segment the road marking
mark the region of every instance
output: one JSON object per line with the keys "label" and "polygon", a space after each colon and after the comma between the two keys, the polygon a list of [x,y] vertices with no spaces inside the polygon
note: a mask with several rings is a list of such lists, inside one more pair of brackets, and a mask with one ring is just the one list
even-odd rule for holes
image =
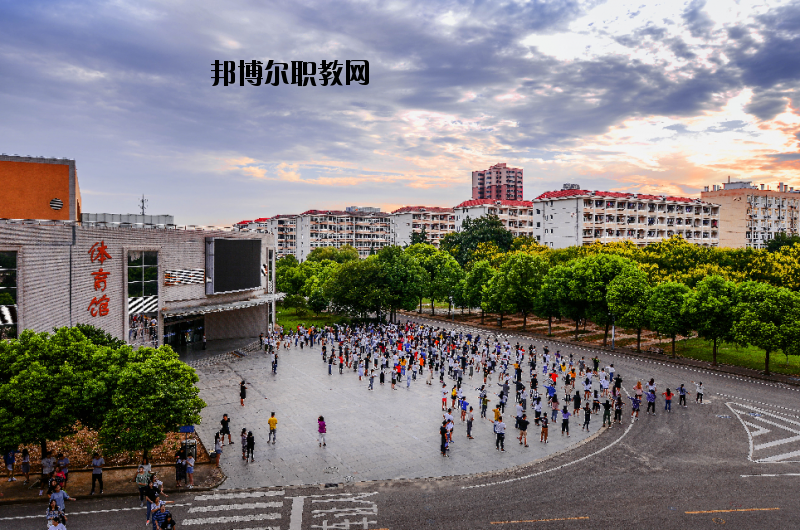
{"label": "road marking", "polygon": [[[757,463],[795,462],[795,458],[800,457],[800,451],[796,450],[768,456],[756,457],[756,452],[786,444],[800,441],[800,422],[790,419],[785,416],[748,405],[728,401],[727,406],[737,417],[747,432],[750,449],[748,459]],[[793,435],[787,437],[758,444],[754,444],[754,438],[770,433],[773,429],[767,429],[766,426],[777,427],[776,434],[786,430]]]}
{"label": "road marking", "polygon": [[[140,510],[144,508],[138,507],[132,507],[128,508],[120,508],[104,510],[87,511],[77,512],[71,511],[67,514],[69,517],[77,515],[97,514],[123,511]],[[0,521],[5,520],[15,520],[39,518],[44,518],[41,514],[38,515],[24,516],[6,517],[0,518]],[[191,506],[191,503],[185,503],[183,504],[177,504],[169,505],[170,507],[187,506]]]}
{"label": "road marking", "polygon": [[194,498],[195,501],[206,501],[217,500],[236,499],[253,498],[285,495],[283,489],[278,491],[267,491],[247,492],[223,494],[199,495]]}
{"label": "road marking", "polygon": [[742,478],[755,477],[770,477],[791,476],[800,476],[800,473],[788,473],[784,474],[761,474],[745,475],[741,475]]}
{"label": "road marking", "polygon": [[235,504],[223,505],[201,506],[197,506],[193,507],[188,510],[189,513],[195,513],[219,511],[230,510],[259,509],[272,508],[278,508],[283,507],[283,501],[278,502],[262,502]]}
{"label": "road marking", "polygon": [[301,530],[302,526],[302,518],[303,514],[304,504],[305,497],[293,497],[289,523],[289,530]]}
{"label": "road marking", "polygon": [[722,513],[743,512],[766,511],[776,511],[780,509],[776,507],[774,508],[760,508],[738,509],[712,510],[700,511],[686,511],[685,514],[705,514]]}
{"label": "road marking", "polygon": [[583,516],[581,517],[555,518],[550,519],[528,520],[508,521],[490,522],[490,524],[506,524],[523,523],[546,522],[560,521],[583,520],[587,520],[590,518],[587,516]]}
{"label": "road marking", "polygon": [[280,526],[270,526],[268,527],[256,527],[248,528],[234,529],[237,530],[280,530]]}
{"label": "road marking", "polygon": [[280,513],[267,513],[265,514],[259,514],[243,516],[214,517],[208,518],[185,519],[182,524],[187,526],[194,525],[206,525],[220,523],[247,522],[254,521],[278,519],[282,517]]}

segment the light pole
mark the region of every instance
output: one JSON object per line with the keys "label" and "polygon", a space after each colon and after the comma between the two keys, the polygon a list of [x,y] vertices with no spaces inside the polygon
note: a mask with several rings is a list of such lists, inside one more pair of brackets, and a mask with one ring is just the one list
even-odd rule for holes
{"label": "light pole", "polygon": [[611,346],[612,352],[615,348],[615,316],[613,313],[609,312],[609,314],[612,320],[612,336]]}

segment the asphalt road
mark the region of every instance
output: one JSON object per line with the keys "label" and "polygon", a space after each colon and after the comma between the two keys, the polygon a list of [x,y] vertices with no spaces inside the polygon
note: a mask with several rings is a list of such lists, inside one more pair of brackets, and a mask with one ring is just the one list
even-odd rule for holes
{"label": "asphalt road", "polygon": [[[542,528],[755,528],[800,529],[800,392],[793,388],[697,371],[674,365],[657,363],[600,352],[601,361],[613,362],[629,390],[637,379],[655,378],[659,389],[702,379],[706,388],[706,405],[696,405],[692,395],[688,408],[674,406],[671,415],[664,412],[661,398],[656,416],[640,415],[640,420],[631,425],[627,409],[623,423],[566,452],[522,468],[478,476],[351,484],[335,488],[314,487],[174,494],[169,498],[178,504],[171,509],[182,527],[215,530],[299,530],[325,528],[417,529],[442,528],[447,530]],[[140,528],[145,518],[136,498],[83,499],[69,505],[70,528]],[[44,529],[44,505],[0,506],[0,528]],[[574,347],[573,352],[590,358],[595,353]],[[571,351],[569,347],[552,345],[551,350]]]}

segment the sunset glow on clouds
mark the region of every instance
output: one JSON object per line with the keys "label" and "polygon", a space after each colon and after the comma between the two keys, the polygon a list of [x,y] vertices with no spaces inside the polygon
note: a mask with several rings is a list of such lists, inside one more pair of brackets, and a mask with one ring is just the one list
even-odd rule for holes
{"label": "sunset glow on clouds", "polygon": [[[573,181],[585,188],[697,195],[702,187],[733,177],[771,185],[783,182],[800,189],[800,3],[744,0],[734,2],[523,1],[486,3],[413,1],[266,4],[238,1],[221,4],[202,0],[169,2],[34,1],[4,5],[0,19],[0,68],[4,75],[0,140],[3,152],[76,158],[87,211],[130,212],[143,192],[150,198],[151,213],[171,213],[184,223],[223,224],[243,219],[355,204],[394,207],[406,204],[453,205],[469,197],[471,171],[502,161],[525,169],[526,199]],[[370,60],[370,86],[334,87],[211,87],[210,66],[214,60]]]}

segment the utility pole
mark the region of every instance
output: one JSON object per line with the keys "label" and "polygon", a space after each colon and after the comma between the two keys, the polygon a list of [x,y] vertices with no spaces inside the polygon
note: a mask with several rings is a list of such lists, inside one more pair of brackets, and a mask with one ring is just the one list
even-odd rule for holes
{"label": "utility pole", "polygon": [[141,215],[144,216],[145,214],[146,209],[146,205],[148,201],[145,197],[143,194],[142,197],[138,202],[141,210]]}

